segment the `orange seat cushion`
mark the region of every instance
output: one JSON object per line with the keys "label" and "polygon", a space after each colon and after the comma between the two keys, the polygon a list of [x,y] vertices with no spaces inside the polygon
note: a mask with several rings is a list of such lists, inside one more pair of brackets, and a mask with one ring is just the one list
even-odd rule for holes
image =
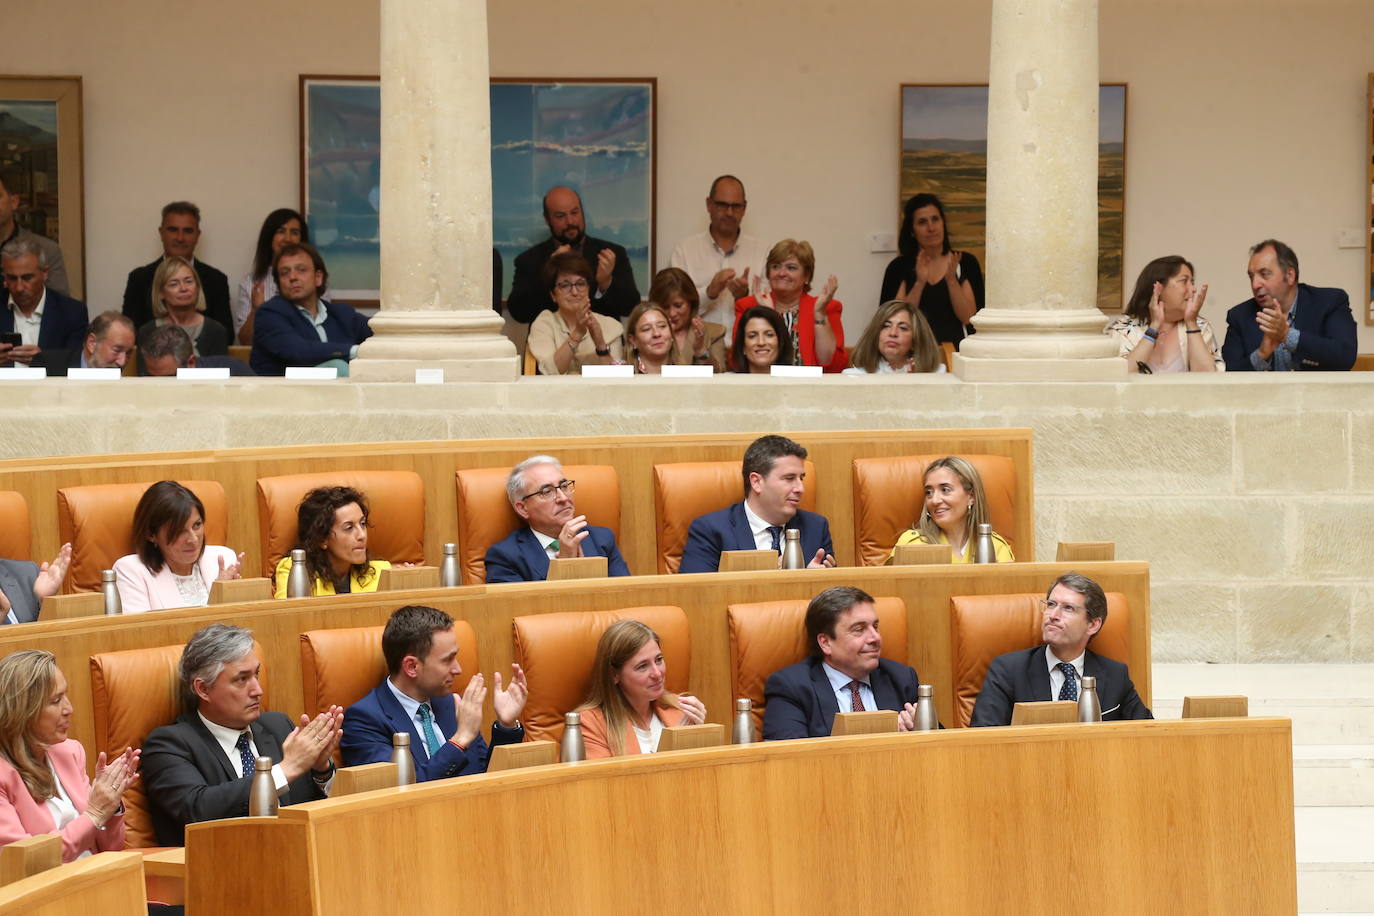
{"label": "orange seat cushion", "polygon": [[[387,672],[381,644],[383,626],[314,630],[299,634],[303,692],[307,713],[313,716],[335,705],[346,709],[380,684]],[[475,633],[467,621],[454,621],[454,631],[458,641],[461,673],[454,681],[454,693],[461,694],[471,677],[480,670]]]}
{"label": "orange seat cushion", "polygon": [[23,495],[16,491],[0,491],[0,519],[4,519],[4,524],[0,526],[0,558],[25,561],[31,559],[30,534],[30,522],[27,504]]}

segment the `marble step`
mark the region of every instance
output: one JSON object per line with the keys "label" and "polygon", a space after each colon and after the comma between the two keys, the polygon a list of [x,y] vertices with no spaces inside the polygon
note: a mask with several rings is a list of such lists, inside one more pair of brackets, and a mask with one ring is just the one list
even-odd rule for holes
{"label": "marble step", "polygon": [[1341,914],[1374,913],[1374,807],[1300,807],[1295,808],[1295,828],[1299,908],[1302,913]]}
{"label": "marble step", "polygon": [[[1374,696],[1335,699],[1323,698],[1267,698],[1250,695],[1248,707],[1251,717],[1274,716],[1292,719],[1293,725],[1293,740],[1295,745],[1349,745],[1374,744]],[[1152,710],[1157,718],[1166,719],[1181,717],[1182,698],[1162,698],[1157,694]],[[1198,691],[1190,691],[1190,695],[1214,695]]]}
{"label": "marble step", "polygon": [[1374,806],[1374,744],[1354,745],[1295,745],[1293,749],[1294,765],[1294,797],[1296,806]]}

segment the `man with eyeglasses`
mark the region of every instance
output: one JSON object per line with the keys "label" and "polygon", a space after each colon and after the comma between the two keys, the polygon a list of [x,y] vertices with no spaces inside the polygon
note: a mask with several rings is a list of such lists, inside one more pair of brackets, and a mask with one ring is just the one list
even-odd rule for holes
{"label": "man with eyeglasses", "polygon": [[1153,719],[1152,713],[1142,702],[1130,679],[1127,665],[1087,650],[1087,646],[1106,622],[1107,598],[1098,583],[1071,571],[1055,579],[1042,602],[1042,645],[1001,655],[991,662],[972,714],[971,726],[1009,725],[1015,703],[1078,699],[1081,677],[1095,676],[1103,720]]}
{"label": "man with eyeglasses", "polygon": [[551,559],[591,556],[606,556],[609,576],[627,576],[631,574],[609,529],[588,524],[585,516],[577,515],[572,497],[575,491],[575,481],[566,479],[558,459],[545,455],[537,455],[522,461],[513,468],[507,480],[507,495],[516,513],[528,523],[489,548],[484,558],[486,583],[540,581],[547,579]]}
{"label": "man with eyeglasses", "polygon": [[700,312],[703,320],[718,323],[728,330],[734,325],[734,300],[751,295],[750,279],[763,276],[767,247],[754,237],[743,233],[741,225],[748,206],[742,182],[733,175],[722,175],[714,180],[705,201],[709,220],[708,230],[679,241],[671,256],[670,265],[686,271],[697,286],[701,302]]}

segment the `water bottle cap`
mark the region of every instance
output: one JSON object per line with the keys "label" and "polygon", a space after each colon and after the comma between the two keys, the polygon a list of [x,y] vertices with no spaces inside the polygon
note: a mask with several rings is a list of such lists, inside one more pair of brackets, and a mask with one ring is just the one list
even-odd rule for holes
{"label": "water bottle cap", "polygon": [[980,535],[986,534],[990,535],[992,532],[992,527],[990,523],[980,523],[977,527],[977,533]]}
{"label": "water bottle cap", "polygon": [[267,756],[260,756],[255,759],[255,772],[270,772],[273,766],[272,758]]}
{"label": "water bottle cap", "polygon": [[565,714],[565,725],[580,726],[580,713],[576,712],[570,712]]}
{"label": "water bottle cap", "polygon": [[918,691],[917,693],[918,697],[933,697],[933,685],[923,684],[918,686]]}
{"label": "water bottle cap", "polygon": [[452,556],[456,555],[457,544],[449,542],[443,545],[443,551],[445,556]]}
{"label": "water bottle cap", "polygon": [[291,556],[293,564],[303,563],[306,561],[305,550],[301,548],[295,548],[291,550]]}
{"label": "water bottle cap", "polygon": [[787,528],[785,531],[785,538],[788,540],[800,540],[800,533],[799,529],[791,528]]}
{"label": "water bottle cap", "polygon": [[101,582],[116,582],[116,577],[115,573],[111,568],[106,570],[102,570],[101,575]]}
{"label": "water bottle cap", "polygon": [[393,733],[393,747],[408,747],[410,744],[410,733]]}
{"label": "water bottle cap", "polygon": [[1082,686],[1086,689],[1096,689],[1096,680],[1095,676],[1083,676],[1081,679]]}
{"label": "water bottle cap", "polygon": [[751,711],[752,709],[752,701],[748,698],[740,698],[736,700],[736,710],[744,712]]}

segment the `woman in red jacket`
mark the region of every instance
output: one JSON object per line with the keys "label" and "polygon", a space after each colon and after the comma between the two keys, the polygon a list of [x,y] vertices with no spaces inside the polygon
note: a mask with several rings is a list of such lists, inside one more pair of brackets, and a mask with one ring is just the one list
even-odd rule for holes
{"label": "woman in red jacket", "polygon": [[740,316],[751,307],[761,305],[773,308],[782,316],[791,337],[797,365],[821,366],[826,373],[840,373],[847,364],[841,320],[842,303],[834,298],[838,285],[837,277],[830,275],[818,297],[809,294],[815,263],[814,252],[809,243],[788,238],[776,243],[769,252],[766,263],[768,289],[756,281],[755,295],[737,300],[735,304],[736,335]]}

